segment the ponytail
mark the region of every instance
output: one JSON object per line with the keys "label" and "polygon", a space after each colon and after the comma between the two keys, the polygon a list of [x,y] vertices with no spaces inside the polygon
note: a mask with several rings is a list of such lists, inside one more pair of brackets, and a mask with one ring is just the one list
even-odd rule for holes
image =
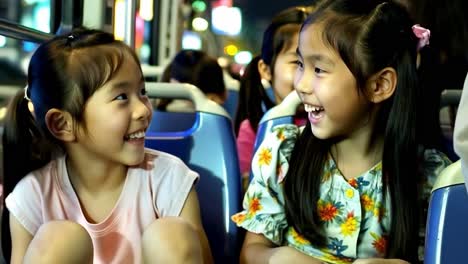
{"label": "ponytail", "polygon": [[264,113],[275,105],[275,104],[268,96],[261,82],[260,74],[257,66],[261,56],[257,56],[247,66],[241,79],[239,94],[239,102],[234,125],[236,135],[238,134],[241,122],[248,119],[252,128],[257,132],[258,125]]}
{"label": "ponytail", "polygon": [[[46,138],[40,129],[36,126],[34,118],[28,107],[29,100],[24,97],[24,93],[21,89],[14,97],[9,104],[4,124],[4,132],[2,137],[3,145],[3,197],[5,198],[11,193],[18,182],[26,175],[30,172],[43,166],[50,161],[52,150],[52,146]],[[3,200],[2,231],[2,244],[4,256],[7,261],[11,258],[11,239],[9,229],[9,213]]]}

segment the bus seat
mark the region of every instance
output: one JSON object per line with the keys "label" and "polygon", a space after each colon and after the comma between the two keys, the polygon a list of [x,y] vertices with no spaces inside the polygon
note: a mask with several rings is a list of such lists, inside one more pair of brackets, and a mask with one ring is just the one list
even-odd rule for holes
{"label": "bus seat", "polygon": [[227,98],[223,105],[223,106],[225,109],[229,114],[232,120],[235,120],[235,118],[238,106],[239,96],[239,90],[234,88],[228,87],[227,90],[227,94],[228,92]]}
{"label": "bus seat", "polygon": [[282,124],[294,124],[294,115],[296,114],[296,110],[298,106],[301,102],[299,97],[296,91],[293,91],[289,94],[288,94],[280,104],[272,108],[265,113],[259,123],[257,131],[256,138],[254,146],[254,153],[263,140],[266,133],[268,133],[274,126]]}
{"label": "bus seat", "polygon": [[[191,100],[195,106],[195,121],[189,129],[182,131],[169,132],[159,131],[148,131],[146,137],[146,147],[170,153],[179,157],[193,170],[200,174],[200,179],[196,186],[199,199],[203,224],[216,263],[238,263],[238,259],[241,242],[239,236],[239,229],[230,219],[231,215],[241,210],[241,180],[234,134],[231,121],[226,111],[219,105],[207,99],[199,89],[190,84],[164,83],[146,83],[147,92],[150,98],[182,98]],[[176,122],[170,115],[179,113],[167,113],[166,119],[153,120],[157,122]]]}
{"label": "bus seat", "polygon": [[223,105],[225,109],[229,114],[232,120],[235,120],[235,118],[237,111],[239,100],[239,96],[240,82],[232,77],[231,76],[226,70],[223,70],[223,76],[225,83],[227,91],[227,96],[226,100]]}
{"label": "bus seat", "polygon": [[437,179],[432,191],[428,212],[426,230],[424,263],[429,264],[442,264],[460,263],[462,259],[466,259],[466,247],[463,241],[468,238],[468,227],[467,223],[468,217],[468,195],[464,183],[464,179],[461,172],[461,162],[457,161],[443,170]]}

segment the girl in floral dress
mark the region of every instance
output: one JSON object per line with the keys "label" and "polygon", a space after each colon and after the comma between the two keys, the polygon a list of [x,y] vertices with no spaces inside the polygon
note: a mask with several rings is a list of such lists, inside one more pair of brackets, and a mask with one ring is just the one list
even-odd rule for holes
{"label": "girl in floral dress", "polygon": [[244,210],[231,218],[247,231],[240,259],[246,263],[319,263],[415,263],[420,260],[421,233],[424,229],[424,210],[434,179],[450,162],[441,152],[419,146],[416,136],[416,116],[418,92],[416,61],[417,50],[428,43],[429,31],[412,23],[405,9],[392,1],[330,0],[322,3],[303,25],[300,31],[298,49],[298,68],[295,79],[295,87],[308,113],[309,121],[304,129],[291,124],[274,127],[259,148],[252,161],[253,179],[244,198]]}

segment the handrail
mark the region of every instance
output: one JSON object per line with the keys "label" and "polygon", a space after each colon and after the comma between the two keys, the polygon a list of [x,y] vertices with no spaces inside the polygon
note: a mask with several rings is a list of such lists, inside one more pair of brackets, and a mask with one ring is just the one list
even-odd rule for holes
{"label": "handrail", "polygon": [[14,23],[5,19],[0,18],[0,35],[20,40],[33,42],[38,43],[44,42],[50,39],[55,35],[46,33],[27,27]]}
{"label": "handrail", "polygon": [[265,113],[259,123],[263,123],[269,120],[287,116],[294,116],[296,113],[297,107],[302,103],[297,92],[294,90],[287,95],[280,104],[275,106],[269,110]]}
{"label": "handrail", "polygon": [[168,83],[150,82],[146,82],[145,86],[147,94],[150,98],[156,98],[179,99],[186,99],[191,101],[194,103],[196,112],[202,112],[215,114],[223,116],[230,118],[229,114],[225,111],[223,107],[214,102],[207,98],[201,90],[195,86],[187,83]]}
{"label": "handrail", "polygon": [[461,88],[460,90],[443,90],[441,94],[441,98],[440,105],[441,108],[447,106],[457,106],[459,105],[462,93],[462,92]]}

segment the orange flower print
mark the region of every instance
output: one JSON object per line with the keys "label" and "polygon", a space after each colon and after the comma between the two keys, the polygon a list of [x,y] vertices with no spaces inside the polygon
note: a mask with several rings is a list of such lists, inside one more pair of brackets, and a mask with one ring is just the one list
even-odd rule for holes
{"label": "orange flower print", "polygon": [[363,194],[362,196],[361,194],[361,201],[362,205],[366,211],[372,211],[374,208],[374,202],[372,198],[368,195],[367,194]]}
{"label": "orange flower print", "polygon": [[271,150],[266,148],[262,148],[258,156],[258,164],[259,166],[266,165],[268,166],[270,164],[272,157]]}
{"label": "orange flower print", "polygon": [[231,220],[237,224],[240,224],[245,220],[246,216],[244,212],[243,212],[235,214],[231,218]]}
{"label": "orange flower print", "polygon": [[358,222],[354,215],[354,212],[349,212],[346,219],[341,225],[341,233],[345,236],[349,236],[353,234],[358,228]]}
{"label": "orange flower print", "polygon": [[326,202],[322,200],[319,200],[318,203],[317,208],[318,206],[318,212],[319,216],[322,221],[327,222],[332,221],[339,213],[340,204],[336,205],[330,202]]}
{"label": "orange flower print", "polygon": [[261,207],[260,200],[258,198],[254,198],[250,201],[249,210],[249,214],[254,214],[258,211],[261,210],[262,206]]}
{"label": "orange flower print", "polygon": [[356,179],[354,178],[350,179],[349,178],[348,182],[352,187],[357,188],[358,188],[358,183]]}
{"label": "orange flower print", "polygon": [[285,137],[284,133],[284,129],[280,129],[277,134],[277,138],[281,141],[284,141]]}
{"label": "orange flower print", "polygon": [[380,236],[375,233],[372,232],[370,233],[374,240],[372,243],[373,246],[379,254],[384,255],[386,254],[387,242],[386,237],[384,236]]}
{"label": "orange flower print", "polygon": [[294,228],[290,228],[290,233],[292,237],[296,244],[301,245],[307,245],[311,243],[304,237],[298,233],[296,231]]}

